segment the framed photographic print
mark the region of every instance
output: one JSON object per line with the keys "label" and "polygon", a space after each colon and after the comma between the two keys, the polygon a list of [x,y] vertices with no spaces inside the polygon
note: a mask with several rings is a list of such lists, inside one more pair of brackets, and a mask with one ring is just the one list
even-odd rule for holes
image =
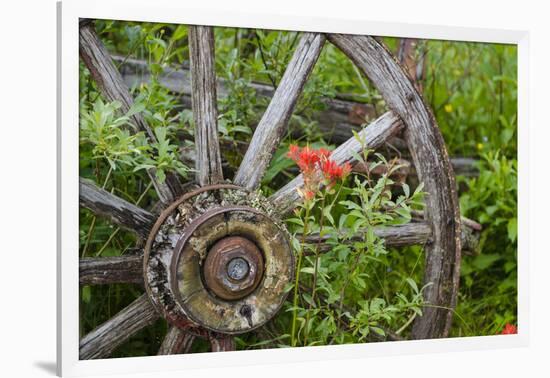
{"label": "framed photographic print", "polygon": [[59,113],[60,225],[58,267],[58,374],[73,375],[171,370],[201,367],[206,363],[224,366],[257,363],[488,348],[525,345],[528,333],[525,273],[525,201],[518,194],[527,179],[517,168],[525,166],[525,82],[527,34],[523,32],[373,23],[364,21],[205,11],[183,7],[176,2],[117,1],[109,3],[59,3]]}

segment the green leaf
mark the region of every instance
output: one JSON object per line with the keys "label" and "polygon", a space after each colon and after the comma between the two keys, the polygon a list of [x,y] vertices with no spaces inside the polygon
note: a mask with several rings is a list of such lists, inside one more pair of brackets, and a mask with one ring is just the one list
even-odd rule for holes
{"label": "green leaf", "polygon": [[406,278],[405,280],[412,289],[413,289],[414,293],[418,293],[419,292],[418,287],[415,281],[411,278]]}
{"label": "green leaf", "polygon": [[323,209],[323,213],[326,218],[332,225],[334,224],[334,220],[332,214],[331,215],[332,205],[328,205]]}
{"label": "green leaf", "polygon": [[125,116],[128,117],[132,117],[132,116],[145,110],[145,104],[142,102],[137,102],[132,105],[132,106],[128,111]]}
{"label": "green leaf", "polygon": [[286,147],[284,148],[279,148],[276,152],[269,167],[266,172],[262,180],[263,183],[270,183],[279,173],[288,168],[294,165],[294,162],[286,157],[287,149]]}
{"label": "green leaf", "polygon": [[478,269],[479,270],[484,270],[490,267],[492,264],[501,259],[501,256],[498,254],[482,254],[478,256],[472,261],[472,265]]}
{"label": "green leaf", "polygon": [[370,326],[370,329],[376,333],[381,336],[385,336],[385,333],[383,329],[378,327]]}
{"label": "green leaf", "polygon": [[507,229],[508,233],[508,238],[513,242],[516,240],[517,236],[517,218],[513,218],[508,221]]}
{"label": "green leaf", "polygon": [[84,303],[90,303],[91,299],[91,287],[89,286],[84,286],[82,287],[81,298]]}
{"label": "green leaf", "polygon": [[157,169],[156,172],[156,177],[160,183],[163,183],[165,181],[166,177],[165,173],[163,169]]}
{"label": "green leaf", "polygon": [[405,195],[405,197],[409,197],[410,195],[410,188],[408,184],[404,183],[402,185],[403,191]]}
{"label": "green leaf", "polygon": [[187,26],[181,25],[179,25],[174,32],[172,39],[176,41],[182,38],[187,35]]}
{"label": "green leaf", "polygon": [[289,292],[294,288],[294,283],[292,282],[290,282],[286,284],[284,288],[284,293],[288,293]]}

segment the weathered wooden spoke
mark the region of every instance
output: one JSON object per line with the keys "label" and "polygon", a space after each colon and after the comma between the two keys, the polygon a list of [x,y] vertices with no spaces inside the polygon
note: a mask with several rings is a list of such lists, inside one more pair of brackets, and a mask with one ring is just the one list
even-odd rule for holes
{"label": "weathered wooden spoke", "polygon": [[80,359],[94,359],[106,357],[112,353],[114,349],[121,345],[134,334],[143,328],[153,323],[159,316],[150,302],[149,298],[144,294],[137,299],[109,320],[98,327],[82,338],[80,342]]}
{"label": "weathered wooden spoke", "polygon": [[189,353],[190,351],[196,336],[192,334],[171,325],[164,339],[158,352],[158,355],[165,355],[180,354]]}
{"label": "weathered wooden spoke", "polygon": [[[412,222],[407,224],[392,226],[383,226],[375,227],[373,231],[376,236],[383,239],[386,247],[401,247],[413,245],[424,245],[431,242],[432,236],[432,230],[428,223],[422,221],[420,222]],[[463,251],[475,252],[478,244],[477,234],[473,228],[463,225],[461,232],[461,243]],[[321,243],[319,249],[322,253],[331,250],[332,246],[326,242],[330,239],[330,235],[324,235],[321,239],[317,233],[306,237],[306,241],[311,244]],[[367,230],[361,230],[345,242],[352,242],[364,239],[364,235]],[[300,241],[302,237],[299,233],[296,237]]]}
{"label": "weathered wooden spoke", "polygon": [[438,307],[427,307],[423,309],[423,316],[416,319],[413,328],[413,337],[419,339],[447,336],[452,322],[452,309],[455,307],[459,281],[461,250],[460,241],[460,228],[461,224],[454,176],[442,136],[431,112],[408,77],[383,45],[370,36],[331,34],[328,39],[344,52],[369,79],[382,95],[390,109],[400,116],[406,126],[405,135],[416,169],[427,193],[425,216],[433,231],[433,241],[426,246],[425,276],[424,281],[433,283],[424,292],[424,300]]}
{"label": "weathered wooden spoke", "polygon": [[[92,22],[86,20],[81,22],[80,27],[79,39],[80,43],[79,49],[81,58],[88,69],[92,77],[97,84],[102,95],[109,101],[119,101],[122,105],[122,111],[127,112],[133,104],[133,100],[128,88],[124,82],[122,76],[114,65],[108,52],[96,33]],[[165,181],[161,183],[157,178],[154,169],[149,169],[148,173],[158,194],[160,200],[164,203],[171,203],[181,192],[181,185],[177,176],[171,172],[167,172]],[[137,129],[144,131],[151,142],[157,141],[154,133],[140,113],[136,113],[131,118],[132,122],[139,128]]]}
{"label": "weathered wooden spoke", "polygon": [[152,214],[145,210],[124,200],[97,186],[91,180],[80,178],[79,185],[79,201],[81,206],[90,210],[97,216],[103,217],[124,228],[137,234],[141,237],[146,238],[151,227],[155,220],[155,218]]}
{"label": "weathered wooden spoke", "polygon": [[236,350],[235,340],[233,336],[217,333],[210,333],[208,338],[210,343],[212,352],[221,352],[232,351]]}
{"label": "weathered wooden spoke", "polygon": [[196,173],[197,182],[202,186],[223,182],[223,177],[218,137],[217,118],[216,83],[214,46],[214,35],[212,27],[198,26],[189,26],[189,46],[192,77],[192,104],[195,127]]}
{"label": "weathered wooden spoke", "polygon": [[234,179],[235,183],[250,190],[256,189],[260,182],[282,137],[286,131],[290,118],[307,79],[319,56],[325,41],[325,35],[306,32],[301,38],[292,58],[289,63],[268,107],[262,117],[255,131],[251,142]]}
{"label": "weathered wooden spoke", "polygon": [[105,257],[95,258],[84,258],[80,259],[79,268],[79,281],[80,285],[96,285],[122,283],[130,283],[143,284],[143,256],[139,255],[130,255],[126,256]]}
{"label": "weathered wooden spoke", "polygon": [[[390,137],[402,129],[403,124],[399,118],[393,112],[388,112],[383,115],[371,123],[358,133],[358,138],[352,137],[335,149],[330,157],[340,165],[346,162],[355,163],[355,155],[363,150],[363,148],[374,149],[380,146]],[[281,213],[287,213],[293,209],[301,200],[298,190],[304,184],[302,175],[300,174],[269,198]]]}
{"label": "weathered wooden spoke", "polygon": [[[385,226],[375,227],[373,231],[376,236],[384,240],[386,247],[401,247],[411,245],[422,245],[429,241],[432,235],[430,226],[424,222],[411,223],[393,226]],[[331,250],[332,246],[327,243],[332,235],[327,234],[320,237],[319,234],[310,234],[305,239],[308,243],[315,244],[320,242],[320,251],[325,252]],[[364,234],[368,230],[358,230],[360,231],[347,240],[347,242],[352,242],[364,239]],[[295,236],[301,241],[302,235],[299,234]]]}

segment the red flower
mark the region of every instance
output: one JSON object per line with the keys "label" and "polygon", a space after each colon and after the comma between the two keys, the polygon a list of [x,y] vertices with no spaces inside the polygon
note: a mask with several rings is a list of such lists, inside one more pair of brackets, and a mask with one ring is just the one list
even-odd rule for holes
{"label": "red flower", "polygon": [[343,165],[338,165],[335,161],[328,159],[321,162],[321,170],[329,186],[333,186],[337,181],[345,179],[351,170],[351,166],[348,162]]}
{"label": "red flower", "polygon": [[329,187],[333,186],[337,181],[342,180],[350,173],[351,167],[348,162],[343,165],[339,165],[334,161],[330,159],[331,152],[329,150],[322,148],[316,150],[307,146],[302,148],[295,145],[290,145],[287,156],[295,162],[299,167],[304,179],[304,190],[300,192],[307,199],[312,199],[321,186],[321,181],[324,179]]}
{"label": "red flower", "polygon": [[328,150],[323,148],[320,148],[317,152],[321,160],[330,158],[331,153],[332,152]]}
{"label": "red flower", "polygon": [[507,323],[504,328],[501,334],[505,335],[512,334],[517,334],[517,327],[514,325]]}
{"label": "red flower", "polygon": [[295,145],[291,145],[287,156],[293,160],[297,164],[304,175],[310,174],[316,170],[316,166],[319,162],[321,158],[319,152],[308,147],[307,146],[301,149]]}
{"label": "red flower", "polygon": [[313,191],[309,190],[305,190],[304,193],[304,195],[305,199],[310,200],[314,198],[315,194]]}
{"label": "red flower", "polygon": [[352,168],[350,163],[349,162],[345,162],[343,166],[343,178],[346,178],[350,173]]}
{"label": "red flower", "polygon": [[287,157],[288,157],[294,161],[296,162],[299,160],[300,148],[299,146],[291,144],[289,147],[289,152],[287,153]]}

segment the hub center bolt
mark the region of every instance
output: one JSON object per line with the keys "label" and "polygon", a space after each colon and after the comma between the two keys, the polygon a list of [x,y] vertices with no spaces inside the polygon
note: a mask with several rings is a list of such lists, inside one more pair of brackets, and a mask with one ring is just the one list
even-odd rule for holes
{"label": "hub center bolt", "polygon": [[227,268],[227,273],[230,278],[238,281],[242,280],[249,274],[250,268],[246,260],[240,257],[236,257],[229,261]]}

